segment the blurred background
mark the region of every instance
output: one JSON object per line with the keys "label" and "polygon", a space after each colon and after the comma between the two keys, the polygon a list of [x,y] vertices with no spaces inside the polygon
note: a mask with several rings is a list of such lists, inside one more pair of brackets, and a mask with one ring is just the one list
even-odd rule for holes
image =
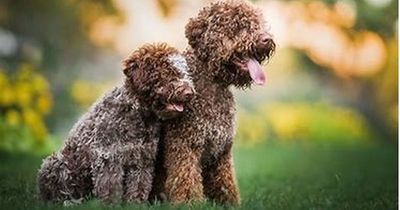
{"label": "blurred background", "polygon": [[[331,165],[348,163],[353,165],[343,165],[344,170],[352,174],[354,168],[364,163],[366,168],[384,173],[382,177],[369,175],[364,167],[358,170],[359,176],[365,183],[385,177],[391,187],[379,192],[391,198],[381,204],[397,205],[397,184],[398,106],[398,0],[304,0],[300,1],[254,0],[254,4],[262,10],[278,47],[275,56],[264,67],[268,77],[267,86],[235,91],[238,113],[237,117],[238,125],[235,147],[239,183],[246,188],[247,178],[253,169],[269,163],[264,174],[255,176],[274,176],[275,170],[287,164],[299,167],[299,174],[312,171],[308,166],[313,160],[324,159],[319,167],[322,171]],[[28,2],[20,0],[0,0],[0,154],[5,154],[3,162],[7,162],[11,157],[35,155],[42,157],[58,149],[69,130],[83,112],[101,95],[122,81],[121,62],[132,51],[144,43],[165,41],[184,51],[187,44],[184,34],[184,27],[189,17],[196,15],[199,9],[212,1],[178,0],[83,0],[33,0]],[[339,181],[343,175],[335,171],[334,180]],[[310,162],[295,162],[301,157]],[[370,169],[374,162],[378,168]],[[296,174],[296,170],[283,172]],[[251,161],[255,166],[248,166]]]}

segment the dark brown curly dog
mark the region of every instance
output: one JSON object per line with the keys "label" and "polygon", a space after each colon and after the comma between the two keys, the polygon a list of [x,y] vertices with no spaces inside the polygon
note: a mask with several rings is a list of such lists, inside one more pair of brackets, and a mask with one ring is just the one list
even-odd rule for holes
{"label": "dark brown curly dog", "polygon": [[197,93],[189,106],[194,110],[178,120],[173,120],[165,125],[164,132],[164,139],[160,143],[160,150],[156,170],[156,178],[152,192],[152,196],[166,197],[170,201],[176,203],[191,201],[201,201],[206,197],[220,203],[237,204],[241,202],[234,174],[232,151],[232,145],[235,132],[235,103],[232,93],[229,89],[231,85],[241,88],[249,87],[252,83],[263,84],[266,79],[261,67],[261,63],[272,55],[275,49],[275,45],[270,35],[264,27],[264,22],[261,12],[245,1],[227,1],[214,3],[202,9],[196,17],[192,18],[186,26],[185,34],[188,39],[190,46],[184,54],[187,59]]}
{"label": "dark brown curly dog", "polygon": [[183,56],[175,49],[163,44],[146,45],[135,51],[124,63],[125,82],[121,87],[117,87],[92,106],[88,112],[76,123],[66,140],[62,149],[44,160],[38,175],[38,181],[40,196],[44,201],[63,202],[67,204],[79,203],[92,195],[106,202],[114,202],[120,200],[131,202],[147,201],[153,181],[155,161],[160,134],[160,127],[164,120],[171,119],[187,112],[185,103],[191,99],[194,92],[187,70],[186,62]]}

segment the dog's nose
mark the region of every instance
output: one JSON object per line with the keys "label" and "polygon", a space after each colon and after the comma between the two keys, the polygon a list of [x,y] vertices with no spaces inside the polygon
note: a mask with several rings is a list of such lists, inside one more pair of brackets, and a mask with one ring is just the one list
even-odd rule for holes
{"label": "dog's nose", "polygon": [[189,100],[190,99],[194,96],[195,92],[193,88],[189,87],[187,87],[183,90],[182,94],[185,99],[185,100]]}
{"label": "dog's nose", "polygon": [[176,84],[174,93],[175,92],[178,99],[179,100],[183,101],[187,101],[191,99],[195,94],[195,91],[192,85],[189,83],[185,81],[180,81],[180,82]]}
{"label": "dog's nose", "polygon": [[260,45],[268,45],[272,42],[272,38],[270,34],[266,33],[262,33],[259,37],[258,41]]}

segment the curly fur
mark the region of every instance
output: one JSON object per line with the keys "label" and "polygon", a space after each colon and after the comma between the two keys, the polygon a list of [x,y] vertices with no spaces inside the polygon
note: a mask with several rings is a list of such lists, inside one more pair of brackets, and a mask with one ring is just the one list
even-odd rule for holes
{"label": "curly fur", "polygon": [[261,12],[245,1],[220,1],[212,4],[202,9],[196,17],[190,19],[186,27],[185,33],[190,45],[184,53],[187,59],[197,93],[190,103],[193,110],[178,120],[173,120],[163,125],[163,139],[160,143],[160,149],[156,164],[156,179],[153,186],[152,195],[158,199],[165,198],[174,203],[197,201],[201,201],[207,198],[219,203],[236,204],[240,203],[240,198],[234,174],[232,151],[233,140],[235,133],[235,104],[232,92],[228,89],[231,85],[241,88],[249,87],[252,83],[249,71],[243,68],[239,63],[248,58],[253,58],[260,62],[264,61],[272,55],[275,49],[275,45],[269,33],[264,27],[264,22]]}
{"label": "curly fur", "polygon": [[151,189],[154,173],[154,168],[161,125],[168,120],[183,114],[184,112],[171,109],[171,104],[184,103],[190,100],[193,94],[193,88],[188,80],[184,64],[178,67],[173,58],[182,57],[177,50],[164,44],[146,45],[133,52],[131,56],[124,62],[124,73],[126,77],[124,84],[108,93],[88,110],[75,125],[70,132],[62,149],[44,160],[38,175],[39,194],[44,201],[63,202],[72,202],[81,201],[93,195],[106,202],[113,202],[121,200],[132,202],[147,201]]}

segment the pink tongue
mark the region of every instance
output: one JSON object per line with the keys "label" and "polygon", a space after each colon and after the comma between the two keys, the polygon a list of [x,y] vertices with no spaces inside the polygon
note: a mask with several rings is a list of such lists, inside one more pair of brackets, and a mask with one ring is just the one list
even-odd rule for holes
{"label": "pink tongue", "polygon": [[255,84],[260,85],[264,85],[266,81],[266,77],[260,64],[258,61],[252,58],[250,58],[247,62],[247,67],[249,71],[251,77],[255,83]]}
{"label": "pink tongue", "polygon": [[184,109],[183,105],[177,104],[173,104],[173,106],[175,109],[176,110],[179,112],[182,112]]}

